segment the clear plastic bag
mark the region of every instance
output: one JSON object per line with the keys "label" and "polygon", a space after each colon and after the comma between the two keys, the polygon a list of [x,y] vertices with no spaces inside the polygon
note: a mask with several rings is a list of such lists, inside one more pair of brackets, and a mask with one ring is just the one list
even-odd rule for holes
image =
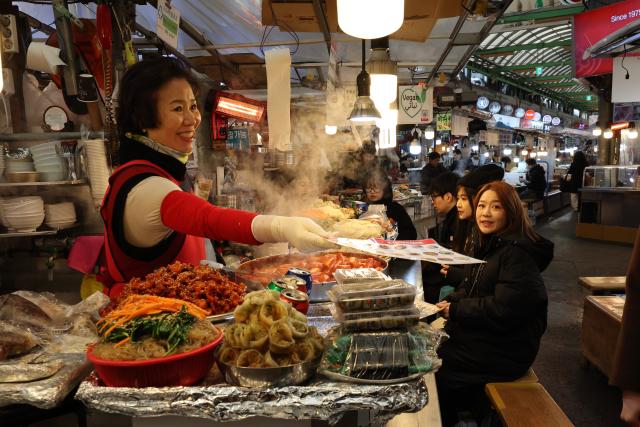
{"label": "clear plastic bag", "polygon": [[386,382],[397,380],[408,380],[439,368],[441,364],[436,352],[437,348],[446,336],[443,332],[434,329],[424,324],[420,324],[406,331],[357,333],[350,334],[342,328],[337,328],[331,331],[326,341],[326,348],[320,367],[320,372],[332,378],[347,381],[369,382],[373,383]]}

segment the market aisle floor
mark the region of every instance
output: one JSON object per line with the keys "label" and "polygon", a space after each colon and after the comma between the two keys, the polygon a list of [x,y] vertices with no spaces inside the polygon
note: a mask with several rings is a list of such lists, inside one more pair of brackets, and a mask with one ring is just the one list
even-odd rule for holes
{"label": "market aisle floor", "polygon": [[576,426],[624,426],[619,417],[621,403],[619,390],[607,384],[607,378],[594,367],[584,369],[580,337],[584,299],[589,293],[576,283],[579,276],[616,276],[625,275],[632,246],[605,243],[575,238],[576,213],[565,211],[537,223],[536,230],[555,243],[555,254],[553,262],[543,274],[549,297],[548,329],[543,338],[540,351],[533,367],[540,381]]}

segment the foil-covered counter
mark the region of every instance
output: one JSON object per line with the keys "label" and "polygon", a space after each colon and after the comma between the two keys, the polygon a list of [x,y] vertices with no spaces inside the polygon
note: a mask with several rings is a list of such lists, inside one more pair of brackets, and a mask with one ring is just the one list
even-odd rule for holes
{"label": "foil-covered counter", "polygon": [[15,404],[27,404],[35,406],[39,408],[48,409],[58,406],[65,398],[80,382],[84,378],[91,372],[91,365],[86,359],[84,353],[80,354],[74,354],[70,353],[57,355],[50,360],[60,360],[64,362],[64,365],[57,373],[50,377],[42,380],[25,383],[6,383],[0,384],[0,407]]}
{"label": "foil-covered counter", "polygon": [[308,385],[263,389],[251,389],[227,385],[222,383],[207,384],[216,380],[215,374],[199,386],[155,388],[118,388],[101,386],[94,374],[82,382],[75,397],[88,407],[107,412],[139,417],[164,416],[184,416],[202,418],[218,421],[240,420],[256,416],[286,419],[319,419],[335,425],[348,411],[370,411],[377,420],[385,421],[400,413],[418,411],[428,403],[427,387],[423,379],[393,385],[366,385],[331,382],[319,376]]}

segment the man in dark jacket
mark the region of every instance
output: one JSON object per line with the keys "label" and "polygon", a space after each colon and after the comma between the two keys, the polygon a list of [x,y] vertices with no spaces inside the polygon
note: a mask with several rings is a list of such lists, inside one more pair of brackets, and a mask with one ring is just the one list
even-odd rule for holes
{"label": "man in dark jacket", "polygon": [[[430,186],[430,194],[438,219],[434,238],[439,245],[451,249],[454,235],[456,231],[458,218],[456,206],[456,192],[458,177],[455,173],[447,171],[434,179]],[[426,262],[422,262],[424,298],[426,302],[435,303],[439,301],[440,290],[445,284],[446,277],[441,272],[442,265]]]}
{"label": "man in dark jacket", "polygon": [[438,176],[448,171],[440,162],[441,158],[440,154],[436,152],[432,152],[428,154],[427,160],[427,164],[423,168],[421,172],[421,191],[424,196],[430,194],[430,189],[432,181]]}
{"label": "man in dark jacket", "polygon": [[534,195],[537,200],[543,200],[547,185],[546,174],[542,166],[538,165],[535,159],[530,158],[526,160],[528,170],[526,180],[527,192],[522,194],[525,198],[528,195]]}

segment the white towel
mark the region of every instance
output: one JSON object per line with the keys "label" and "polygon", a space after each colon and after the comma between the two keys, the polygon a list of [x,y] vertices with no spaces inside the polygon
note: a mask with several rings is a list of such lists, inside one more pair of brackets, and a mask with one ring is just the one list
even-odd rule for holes
{"label": "white towel", "polygon": [[265,56],[268,90],[267,108],[269,127],[269,147],[282,151],[292,151],[291,136],[290,111],[291,88],[290,86],[291,64],[291,57],[289,49],[284,49],[273,49],[266,52]]}

